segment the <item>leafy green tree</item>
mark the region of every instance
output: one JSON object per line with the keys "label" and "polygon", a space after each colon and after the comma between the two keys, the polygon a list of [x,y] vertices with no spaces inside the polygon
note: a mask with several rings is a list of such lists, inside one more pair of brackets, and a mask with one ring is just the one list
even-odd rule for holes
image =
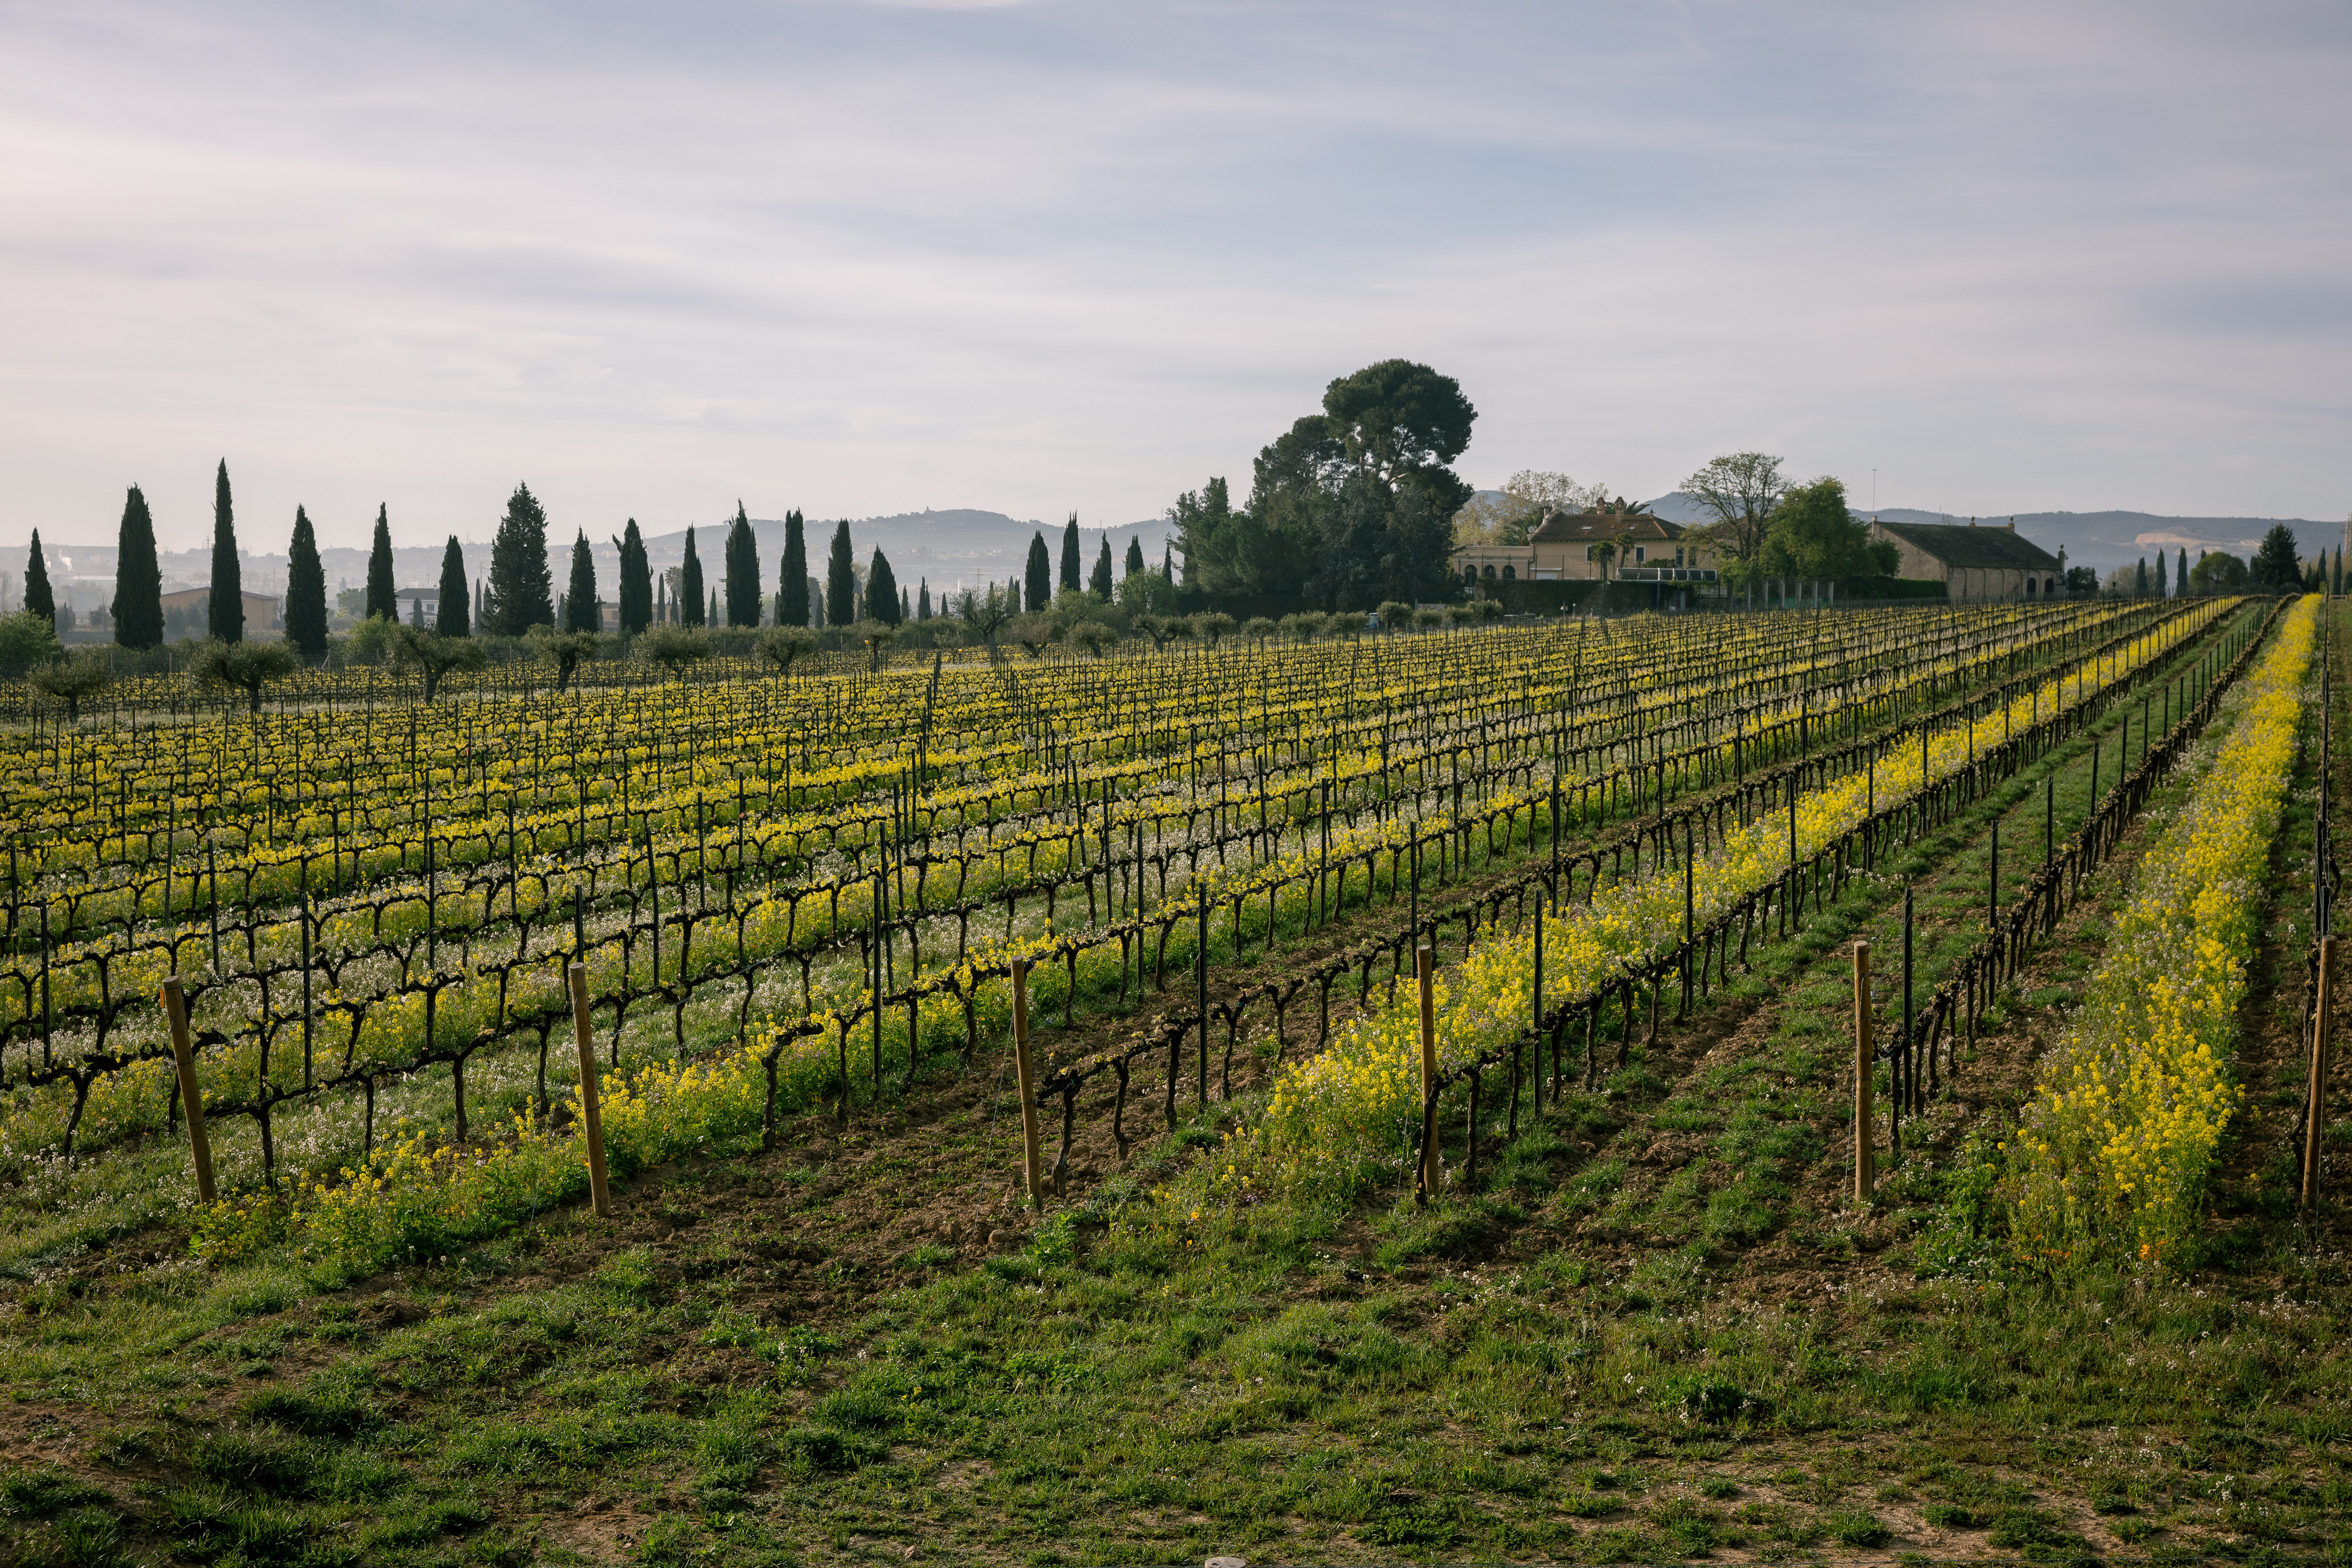
{"label": "leafy green tree", "polygon": [[1891,574],[1893,564],[1885,558],[1895,553],[1891,546],[1874,546],[1868,537],[1868,527],[1849,511],[1843,480],[1826,476],[1809,484],[1787,488],[1772,515],[1769,530],[1756,564],[1769,575],[1813,580],[1843,580],[1856,577]]}
{"label": "leafy green tree", "polygon": [[284,615],[284,636],[305,661],[315,663],[325,656],[328,636],[328,615],[324,575],[312,525],[304,508],[299,503],[289,549]]}
{"label": "leafy green tree", "polygon": [[[1052,594],[1052,564],[1050,555],[1040,531],[1034,534],[1026,559],[1021,597],[1029,609],[1038,608],[1050,600]],[[1020,606],[1016,605],[1014,613],[1021,613]]]}
{"label": "leafy green tree", "polygon": [[686,667],[710,657],[711,647],[707,631],[698,626],[666,625],[654,627],[635,642],[635,649],[640,657],[661,665],[672,674],[681,674]]}
{"label": "leafy green tree", "polygon": [[2283,524],[2273,524],[2266,532],[2248,569],[2251,584],[2260,590],[2279,593],[2292,592],[2301,582],[2298,545],[2291,529]]}
{"label": "leafy green tree", "polygon": [[2190,580],[2197,593],[2203,595],[2224,595],[2242,591],[2248,585],[2250,574],[2246,563],[2228,552],[2210,552],[2200,553],[2200,558],[2192,570]]}
{"label": "leafy green tree", "polygon": [[796,509],[787,513],[785,542],[780,581],[780,605],[776,619],[778,626],[806,626],[810,624],[811,611],[803,514]]}
{"label": "leafy green tree", "polygon": [[827,566],[824,609],[826,624],[835,626],[848,626],[857,621],[857,588],[854,565],[853,546],[847,519],[839,520],[831,545]]}
{"label": "leafy green tree", "polygon": [[870,618],[886,626],[898,626],[903,620],[899,593],[892,569],[883,552],[877,547],[872,554],[866,581],[866,595]]}
{"label": "leafy green tree", "polygon": [[243,640],[244,624],[241,587],[241,568],[235,536],[231,490],[224,458],[216,470],[215,527],[208,601],[209,636],[225,643],[237,643]]}
{"label": "leafy green tree", "polygon": [[1081,587],[1082,554],[1078,535],[1077,516],[1074,510],[1070,515],[1065,529],[1061,545],[1059,579],[1056,590],[1076,591]]}
{"label": "leafy green tree", "polygon": [[678,626],[689,627],[704,626],[707,623],[704,576],[697,550],[696,531],[690,524],[686,531],[683,555],[677,585]]}
{"label": "leafy green tree", "polygon": [[0,617],[0,675],[16,677],[62,654],[52,616],[30,609]]}
{"label": "leafy green tree", "polygon": [[482,629],[488,633],[520,637],[533,626],[555,625],[552,580],[547,555],[547,517],[541,505],[524,484],[518,484],[494,535]]}
{"label": "leafy green tree", "polygon": [[618,618],[623,636],[634,636],[644,631],[652,623],[654,607],[654,584],[642,533],[633,517],[626,521],[624,536],[614,541],[619,553]]}
{"label": "leafy green tree", "polygon": [[1325,391],[1323,413],[1304,417],[1257,455],[1249,506],[1230,510],[1220,488],[1181,502],[1171,515],[1187,552],[1186,584],[1217,592],[1308,593],[1328,604],[1360,607],[1385,597],[1435,597],[1449,587],[1453,518],[1475,492],[1446,466],[1465,447],[1475,412],[1453,379],[1407,361],[1391,359],[1331,382]]}
{"label": "leafy green tree", "polygon": [[190,659],[189,673],[201,685],[233,688],[247,694],[250,713],[259,714],[263,687],[289,677],[299,665],[295,651],[284,642],[230,643],[213,637],[200,644]]}
{"label": "leafy green tree", "polygon": [[1129,574],[1118,585],[1117,603],[1134,615],[1167,616],[1175,613],[1179,591],[1164,574],[1157,571],[1147,570]]}
{"label": "leafy green tree", "polygon": [[739,499],[738,513],[730,527],[724,548],[724,595],[727,624],[731,626],[758,626],[761,618],[761,596],[756,540],[744,506]]}
{"label": "leafy green tree", "polygon": [[803,626],[785,624],[770,627],[761,632],[756,645],[759,656],[775,666],[779,675],[789,676],[792,664],[815,650],[816,638],[813,631]]}
{"label": "leafy green tree", "polygon": [[398,614],[392,540],[389,533],[387,507],[380,502],[378,518],[375,521],[368,566],[363,604],[365,618],[382,617],[388,621],[396,621]]}
{"label": "leafy green tree", "polygon": [[161,647],[164,637],[160,569],[151,514],[140,486],[130,486],[119,532],[117,587],[111,606],[118,644],[128,648],[147,649]]}
{"label": "leafy green tree", "polygon": [[567,690],[580,663],[594,657],[604,639],[593,631],[569,626],[560,631],[546,626],[531,627],[525,639],[536,653],[554,663],[558,671],[557,692]]}
{"label": "leafy green tree", "polygon": [[1682,480],[1677,489],[1694,499],[1714,517],[1706,533],[1728,560],[1754,567],[1761,559],[1775,512],[1790,487],[1780,472],[1781,458],[1754,451],[1718,456]]}
{"label": "leafy green tree", "polygon": [[582,529],[576,531],[565,598],[563,631],[593,634],[602,632],[602,617],[592,550]]}
{"label": "leafy green tree", "polygon": [[481,668],[487,663],[487,653],[480,642],[469,637],[451,637],[416,626],[394,626],[392,646],[400,664],[417,668],[424,680],[423,699],[428,704],[433,701],[442,680],[449,674],[459,670]]}
{"label": "leafy green tree", "polygon": [[1019,612],[1016,599],[992,583],[982,595],[967,587],[961,595],[955,612],[972,634],[980,637],[989,651],[992,661],[997,657],[997,637]]}
{"label": "leafy green tree", "polygon": [[447,537],[439,584],[436,631],[444,637],[463,638],[471,636],[470,591],[459,542],[454,534]]}
{"label": "leafy green tree", "polygon": [[71,655],[41,665],[32,670],[27,681],[34,689],[66,704],[68,722],[78,720],[80,703],[104,691],[113,681],[113,672],[107,656],[100,649],[87,647],[75,650]]}
{"label": "leafy green tree", "polygon": [[1122,576],[1131,575],[1145,570],[1145,560],[1139,542],[1139,536],[1131,536],[1124,559]]}
{"label": "leafy green tree", "polygon": [[1108,603],[1112,596],[1114,585],[1113,577],[1113,562],[1107,532],[1102,539],[1099,553],[1089,576],[1087,591]]}

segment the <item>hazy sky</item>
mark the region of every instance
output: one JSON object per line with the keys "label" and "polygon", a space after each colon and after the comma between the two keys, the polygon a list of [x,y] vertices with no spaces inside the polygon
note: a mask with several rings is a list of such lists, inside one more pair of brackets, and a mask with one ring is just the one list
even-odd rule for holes
{"label": "hazy sky", "polygon": [[1143,519],[1213,473],[1245,491],[1252,456],[1342,373],[1401,354],[1457,376],[1480,415],[1463,473],[1482,485],[1533,466],[1654,496],[1714,453],[1759,446],[1893,504],[1988,514],[2047,507],[2342,517],[2352,493],[2352,10],[2336,4],[1541,4],[509,5],[0,4],[0,537],[111,541],[126,483],[144,484],[168,548],[205,535],[214,461],[227,457],[248,548],[280,550],[298,500],[331,542],[358,542],[383,500],[403,543],[487,533],[515,480],[529,480],[562,533],[803,510],[814,517],[969,505],[1094,524]]}

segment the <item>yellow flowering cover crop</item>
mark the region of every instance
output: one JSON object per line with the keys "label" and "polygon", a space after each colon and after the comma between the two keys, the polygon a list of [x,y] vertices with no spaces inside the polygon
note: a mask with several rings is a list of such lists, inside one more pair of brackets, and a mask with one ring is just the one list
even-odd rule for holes
{"label": "yellow flowering cover crop", "polygon": [[2200,1195],[2225,1127],[2243,1095],[2231,1080],[2226,1060],[2260,927],[2264,868],[2290,779],[2305,683],[2314,650],[2318,601],[2307,598],[2287,614],[2275,644],[2248,676],[2248,700],[2167,839],[2164,852],[2145,858],[2083,1005],[2048,1061],[2012,1144],[2003,1189],[2013,1244],[2025,1260],[2053,1268],[2106,1256],[2162,1263],[2194,1232]]}

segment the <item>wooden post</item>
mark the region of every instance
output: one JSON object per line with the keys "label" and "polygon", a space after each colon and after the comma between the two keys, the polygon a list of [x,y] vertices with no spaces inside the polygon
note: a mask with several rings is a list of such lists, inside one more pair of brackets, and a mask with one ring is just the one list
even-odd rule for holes
{"label": "wooden post", "polygon": [[1854,1196],[1859,1202],[1870,1199],[1874,1187],[1873,1076],[1874,1056],[1870,978],[1870,943],[1859,941],[1854,944],[1853,961],[1856,1077],[1853,1116],[1854,1158]]}
{"label": "wooden post", "polygon": [[1429,945],[1416,946],[1416,968],[1420,1013],[1421,1080],[1423,1106],[1423,1136],[1416,1194],[1423,1202],[1436,1185],[1438,1165],[1435,1131],[1434,1100],[1437,1086],[1437,1053],[1433,1023],[1433,947]]}
{"label": "wooden post", "polygon": [[175,974],[163,982],[162,999],[168,1018],[183,1105],[187,1114],[191,1147],[200,1201],[214,1203],[215,1194],[213,1167],[191,1044],[188,1015],[180,980]]}
{"label": "wooden post", "polygon": [[613,1217],[613,1209],[609,1190],[605,1152],[602,1132],[595,1055],[590,1023],[590,1009],[584,964],[576,962],[567,965],[567,981],[572,1009],[579,1068],[579,1083],[583,1128],[591,1187],[593,1211],[600,1217]]}
{"label": "wooden post", "polygon": [[1042,1211],[1044,1196],[1041,1161],[1041,1132],[1037,1111],[1033,1064],[1030,1046],[1026,991],[1027,962],[1016,959],[1013,966],[1013,1027],[1017,1081],[1021,1102],[1026,1185],[1032,1204]]}
{"label": "wooden post", "polygon": [[2320,943],[2314,1037],[2311,1052],[2303,1166],[2302,1205],[2306,1210],[2316,1206],[2319,1191],[2319,1166],[2326,1117],[2326,1088],[2329,1068],[2329,1048],[2332,1026],[2332,973],[2335,937],[2325,936]]}

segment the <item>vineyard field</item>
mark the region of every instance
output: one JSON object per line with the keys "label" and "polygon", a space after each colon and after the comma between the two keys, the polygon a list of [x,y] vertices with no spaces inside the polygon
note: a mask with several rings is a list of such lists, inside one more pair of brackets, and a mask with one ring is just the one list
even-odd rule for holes
{"label": "vineyard field", "polygon": [[[2349,1550],[2341,1076],[2307,1091],[2335,874],[2327,808],[2351,757],[2336,715],[2352,610],[2318,595],[1626,617],[1035,657],[971,649],[854,664],[453,680],[430,700],[365,671],[305,672],[256,712],[151,677],[73,718],[6,690],[8,892],[0,943],[0,1352],[16,1413],[1,1418],[0,1536],[25,1562],[709,1562],[1643,1561],[1675,1557],[2319,1555]],[[588,1071],[614,1213],[590,1206]]]}

